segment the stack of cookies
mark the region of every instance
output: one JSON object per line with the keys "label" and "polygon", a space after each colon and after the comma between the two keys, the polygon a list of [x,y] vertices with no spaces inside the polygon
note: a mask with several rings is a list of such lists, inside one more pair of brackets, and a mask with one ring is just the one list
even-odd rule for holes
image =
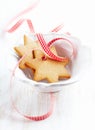
{"label": "stack of cookies", "polygon": [[[33,73],[33,79],[31,79],[37,81],[41,81],[45,80],[50,83],[57,82],[61,79],[67,79],[71,77],[71,76],[67,69],[66,68],[67,64],[68,66],[69,60],[61,61],[61,62],[54,60],[53,60],[45,54],[39,42],[38,41],[34,41],[29,37],[25,35],[24,36],[24,45],[22,45],[15,47],[14,48],[17,54],[21,57],[23,57],[19,64],[19,68],[23,70],[29,68],[33,71],[30,72]],[[51,48],[50,46],[50,50],[56,55],[58,55],[55,47],[53,45]]]}

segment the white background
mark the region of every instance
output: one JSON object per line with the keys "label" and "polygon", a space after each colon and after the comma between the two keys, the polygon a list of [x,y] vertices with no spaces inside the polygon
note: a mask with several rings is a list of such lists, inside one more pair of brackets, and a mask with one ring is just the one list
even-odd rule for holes
{"label": "white background", "polygon": [[[91,50],[91,66],[89,66],[87,75],[83,79],[78,85],[65,88],[63,90],[60,94],[59,100],[59,104],[56,109],[53,115],[48,119],[44,121],[38,122],[28,122],[22,121],[22,122],[18,120],[14,121],[7,116],[3,115],[3,107],[0,111],[0,130],[11,130],[15,129],[22,130],[28,129],[27,130],[33,129],[34,130],[42,129],[41,130],[47,129],[45,130],[59,130],[57,129],[64,130],[85,130],[83,129],[91,130],[95,130],[95,75],[95,71],[94,67],[95,63],[94,57],[95,53],[95,17],[94,19],[95,7],[94,0],[44,0],[40,0],[40,1],[39,5],[35,9],[24,16],[22,17],[26,18],[30,18],[33,22],[36,32],[42,32],[46,33],[48,32],[57,25],[61,23],[65,24],[64,25],[63,32],[69,32],[73,35],[79,38],[84,45],[88,46]],[[9,20],[21,11],[29,6],[34,0],[4,0],[1,2],[0,0],[0,32],[3,29]],[[0,75],[0,80],[5,81],[2,77],[4,70]],[[0,50],[4,50],[5,48],[1,48],[4,45],[1,45],[0,49]],[[6,96],[2,96],[4,97],[0,100],[5,100]],[[0,44],[4,44],[1,41],[0,39]],[[1,54],[0,58],[1,60],[2,58],[2,54]],[[24,24],[21,28],[26,24],[24,22]],[[89,72],[89,68],[91,68],[90,72]],[[2,88],[2,83],[0,86]],[[3,88],[5,90],[6,88],[7,87]],[[2,89],[1,90],[0,92],[2,93]],[[2,39],[1,34],[0,37]]]}

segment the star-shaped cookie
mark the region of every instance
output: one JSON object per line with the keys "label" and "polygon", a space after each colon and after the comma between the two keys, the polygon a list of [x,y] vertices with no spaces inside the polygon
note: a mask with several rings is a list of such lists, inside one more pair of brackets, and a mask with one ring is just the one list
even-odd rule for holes
{"label": "star-shaped cookie", "polygon": [[25,62],[26,64],[26,61],[33,59],[33,55],[32,50],[38,48],[40,48],[40,44],[39,46],[38,42],[35,41],[35,42],[30,38],[25,35],[24,36],[24,45],[22,45],[15,47],[14,48],[17,54],[21,57],[25,55],[25,58],[22,60],[21,61],[19,65],[19,66],[21,69],[25,69],[26,67]]}
{"label": "star-shaped cookie", "polygon": [[[33,80],[37,81],[46,80],[51,83],[53,82],[57,82],[60,78],[63,79],[65,79],[70,78],[70,74],[69,73],[65,67],[68,63],[68,60],[66,61],[61,62],[53,60],[45,56],[45,55],[42,51],[38,50],[34,50],[34,54],[35,58],[32,58],[34,59],[28,61],[27,63],[26,61],[26,65],[30,67],[31,69],[35,70],[34,74],[34,78]],[[51,49],[56,53],[54,49],[55,48]]]}

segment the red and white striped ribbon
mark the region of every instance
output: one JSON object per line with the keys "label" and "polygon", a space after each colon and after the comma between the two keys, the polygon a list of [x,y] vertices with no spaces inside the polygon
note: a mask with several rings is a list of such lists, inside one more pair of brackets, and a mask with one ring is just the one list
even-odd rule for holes
{"label": "red and white striped ribbon", "polygon": [[50,31],[53,32],[57,32],[61,29],[63,28],[63,24],[61,24],[59,25],[52,30]]}
{"label": "red and white striped ribbon", "polygon": [[77,54],[77,50],[73,43],[68,39],[63,37],[59,37],[61,38],[56,38],[52,39],[49,43],[48,41],[47,47],[48,45],[50,47],[53,43],[54,45],[54,42],[61,40],[63,40],[63,45],[65,40],[66,41],[69,43],[67,44],[70,44],[72,49],[72,53],[70,57],[74,57],[75,58]]}
{"label": "red and white striped ribbon", "polygon": [[39,42],[40,42],[40,44],[44,51],[52,60],[63,61],[68,60],[68,58],[64,57],[60,57],[55,55],[51,52],[49,47],[45,41],[43,36],[40,32],[40,34],[36,34],[37,37]]}
{"label": "red and white striped ribbon", "polygon": [[[35,8],[36,8],[40,1],[41,0],[37,0],[33,3],[27,8],[22,11],[11,19],[6,25],[4,29],[4,31],[8,31],[8,28],[16,19],[21,17],[31,11]],[[15,32],[15,29],[14,30]]]}
{"label": "red and white striped ribbon", "polygon": [[33,25],[30,19],[20,19],[18,22],[9,29],[5,30],[5,31],[9,33],[13,33],[15,31],[25,22],[27,22],[29,28],[31,33],[34,33],[35,32],[34,29]]}

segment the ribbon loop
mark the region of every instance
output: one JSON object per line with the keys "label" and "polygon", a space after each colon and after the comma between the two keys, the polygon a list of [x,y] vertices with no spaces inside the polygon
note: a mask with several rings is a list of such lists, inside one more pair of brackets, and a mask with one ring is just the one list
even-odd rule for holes
{"label": "ribbon loop", "polygon": [[37,37],[39,42],[40,42],[40,44],[44,51],[52,60],[62,61],[69,60],[65,57],[61,57],[54,55],[51,51],[49,47],[45,41],[42,34],[36,34]]}

